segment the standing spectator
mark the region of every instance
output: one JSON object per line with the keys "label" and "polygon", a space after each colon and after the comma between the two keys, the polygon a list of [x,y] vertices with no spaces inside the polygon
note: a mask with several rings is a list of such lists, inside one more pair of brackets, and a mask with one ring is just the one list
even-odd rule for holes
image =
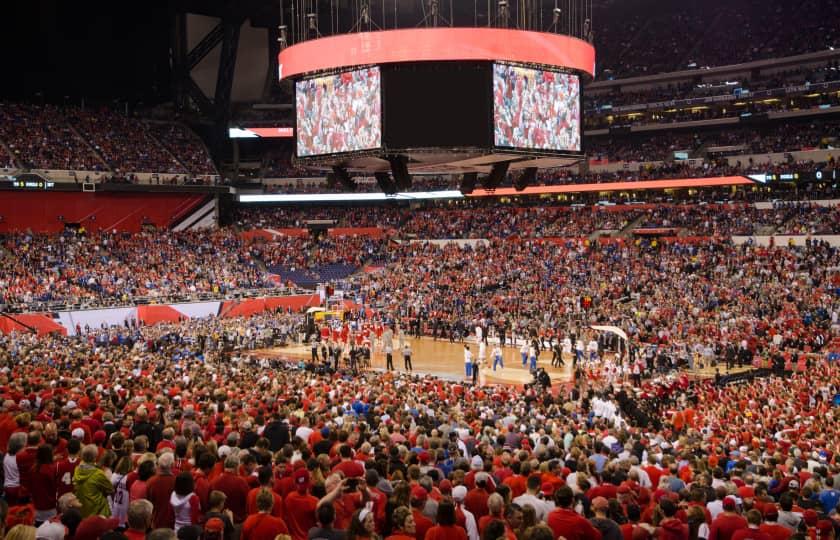
{"label": "standing spectator", "polygon": [[56,464],[57,489],[56,493],[57,499],[66,493],[72,492],[73,488],[73,478],[75,471],[79,464],[79,453],[81,449],[81,443],[76,439],[71,438],[67,443],[67,456]]}
{"label": "standing spectator", "polygon": [[157,474],[150,478],[147,484],[147,497],[154,506],[153,525],[154,528],[173,528],[175,520],[173,509],[170,503],[170,499],[175,487],[175,477],[172,473],[172,466],[174,463],[174,455],[170,452],[165,452],[158,458],[157,469]]}
{"label": "standing spectator", "polygon": [[379,540],[380,536],[375,533],[375,520],[372,509],[366,507],[356,511],[353,515],[347,533],[347,540]]}
{"label": "standing spectator", "polygon": [[82,517],[97,515],[110,517],[110,509],[107,497],[113,493],[113,486],[105,474],[96,464],[98,449],[96,445],[86,445],[81,452],[81,464],[76,468],[73,479],[74,491],[81,504],[81,511]]}
{"label": "standing spectator", "polygon": [[710,536],[709,540],[731,540],[733,535],[737,530],[747,528],[747,520],[737,513],[737,503],[733,496],[726,496],[723,501],[723,512],[713,520],[710,530]]}
{"label": "standing spectator", "polygon": [[309,493],[310,473],[304,468],[299,468],[293,474],[293,481],[295,490],[286,495],[284,501],[287,523],[292,540],[307,540],[309,531],[315,524],[315,511],[318,504],[318,499]]}
{"label": "standing spectator", "polygon": [[[595,515],[590,521],[595,528],[599,530],[602,536],[603,540],[622,540],[622,536],[621,531],[617,523],[608,517],[609,502],[606,498],[598,496],[592,500],[591,507]],[[687,526],[685,526],[686,535],[682,538],[672,537],[668,536],[669,540],[688,540],[687,530]],[[666,525],[662,525],[663,529]],[[667,522],[666,519],[663,523]]]}
{"label": "standing spectator", "polygon": [[[416,529],[412,513],[408,507],[400,506],[395,509],[393,513],[393,521],[394,529],[391,535],[385,538],[385,540],[415,540]],[[310,540],[314,540],[315,537],[310,536]],[[327,540],[334,540],[328,537]]]}
{"label": "standing spectator", "polygon": [[37,448],[36,461],[31,474],[32,480],[32,487],[31,491],[32,499],[36,511],[35,522],[40,524],[53,518],[56,514],[56,503],[57,483],[56,470],[53,460],[53,453],[51,445],[44,445]]}
{"label": "standing spectator", "polygon": [[148,458],[142,458],[137,468],[137,474],[136,478],[131,485],[129,489],[129,501],[131,501],[148,498],[148,481],[155,475],[156,469],[156,459],[153,454],[148,454]]}
{"label": "standing spectator", "polygon": [[552,529],[555,538],[563,536],[567,540],[601,540],[601,533],[587,520],[575,512],[572,508],[575,498],[571,488],[567,486],[563,486],[555,491],[554,496],[556,509],[549,514],[547,521],[548,526]]}
{"label": "standing spectator", "polygon": [[250,490],[248,484],[242,477],[237,474],[240,464],[240,460],[237,455],[231,454],[225,460],[223,473],[211,482],[211,489],[219,491],[225,494],[227,502],[226,508],[232,511],[234,524],[241,524],[246,519],[246,505],[248,493]]}
{"label": "standing spectator", "polygon": [[258,513],[250,515],[243,523],[241,535],[241,540],[257,540],[275,538],[281,534],[285,535],[289,533],[288,529],[284,521],[280,518],[272,515],[272,510],[274,503],[274,494],[268,489],[262,488],[256,498],[256,502]]}
{"label": "standing spectator", "polygon": [[819,492],[818,499],[822,507],[823,513],[829,515],[837,506],[840,501],[840,491],[834,488],[834,477],[828,476],[825,481],[826,488]]}
{"label": "standing spectator", "polygon": [[[660,502],[659,506],[665,518],[659,524],[659,531],[658,540],[689,540],[689,526],[676,517],[678,508],[674,502],[668,498],[663,498]],[[713,524],[711,535],[713,537],[715,533]]]}
{"label": "standing spectator", "polygon": [[27,437],[25,433],[19,432],[13,434],[9,437],[7,452],[4,456],[3,460],[4,476],[4,489],[5,499],[10,506],[17,505],[22,496],[19,471],[16,458],[16,454],[20,452],[25,447]]}
{"label": "standing spectator", "polygon": [[[216,532],[222,532],[222,537],[216,537],[225,540],[232,540],[235,530],[232,512],[225,508],[226,504],[226,498],[225,494],[219,491],[211,491],[208,498],[208,512],[205,513],[205,530],[213,529]],[[217,526],[221,523],[221,527]]]}
{"label": "standing spectator", "polygon": [[200,523],[201,513],[199,497],[194,493],[194,481],[190,472],[182,472],[175,478],[174,489],[170,497],[170,502],[174,516],[174,528],[176,532],[183,527],[194,525]]}
{"label": "standing spectator", "polygon": [[[327,503],[319,506],[316,513],[319,527],[314,527],[308,532],[308,540],[346,540],[346,532],[341,530],[337,530],[332,527],[335,519],[335,509],[332,503]],[[397,540],[413,540],[413,536],[409,539],[401,538]],[[394,518],[396,521],[396,512]]]}
{"label": "standing spectator", "polygon": [[762,515],[757,509],[752,509],[747,512],[746,517],[748,523],[748,527],[735,532],[732,537],[733,540],[771,540],[771,537],[766,533],[760,530],[760,526],[762,521]]}
{"label": "standing spectator", "polygon": [[[479,540],[479,535],[476,518],[464,505],[464,500],[467,494],[467,488],[464,486],[456,486],[452,491],[453,500],[455,504],[456,518],[456,522],[465,529],[469,540]],[[489,498],[488,503],[489,506]]]}
{"label": "standing spectator", "polygon": [[425,536],[425,540],[467,540],[467,535],[465,529],[457,525],[455,507],[452,502],[447,501],[443,501],[439,504],[436,518],[437,524],[429,529]]}
{"label": "standing spectator", "polygon": [[127,486],[128,473],[131,471],[131,461],[129,456],[124,456],[119,459],[111,476],[111,482],[114,488],[114,491],[110,501],[111,515],[119,520],[120,526],[124,527],[126,523],[130,496]]}
{"label": "standing spectator", "polygon": [[548,513],[545,503],[538,497],[542,482],[540,474],[533,474],[528,477],[527,484],[527,489],[526,493],[514,498],[513,502],[523,507],[527,504],[531,505],[535,511],[537,521],[545,521]]}
{"label": "standing spectator", "polygon": [[152,524],[153,506],[151,502],[145,499],[138,499],[129,504],[127,515],[127,528],[124,533],[128,540],[145,540],[147,531]]}

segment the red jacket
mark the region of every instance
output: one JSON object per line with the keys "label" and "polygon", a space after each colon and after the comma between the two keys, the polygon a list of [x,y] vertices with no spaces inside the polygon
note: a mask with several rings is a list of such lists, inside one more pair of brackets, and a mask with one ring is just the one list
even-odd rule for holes
{"label": "red jacket", "polygon": [[601,540],[602,536],[600,532],[587,520],[570,509],[564,508],[558,508],[548,514],[547,523],[552,530],[555,538],[562,536],[568,540]]}
{"label": "red jacket", "polygon": [[425,535],[425,540],[467,540],[466,530],[456,525],[452,525],[446,526],[438,525],[430,528]]}
{"label": "red jacket", "polygon": [[710,528],[710,538],[707,540],[732,540],[732,536],[737,530],[747,528],[748,524],[745,518],[734,513],[724,512],[714,519]]}

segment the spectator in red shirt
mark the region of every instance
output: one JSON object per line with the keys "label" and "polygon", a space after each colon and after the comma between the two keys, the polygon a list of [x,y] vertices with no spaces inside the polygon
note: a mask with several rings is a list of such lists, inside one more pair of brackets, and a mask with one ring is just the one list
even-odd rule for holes
{"label": "spectator in red shirt", "polygon": [[36,512],[35,518],[36,522],[44,522],[53,518],[56,514],[56,506],[57,480],[55,464],[53,462],[53,454],[51,445],[44,445],[37,448],[36,460],[31,473],[32,486],[30,491]]}
{"label": "spectator in red shirt", "polygon": [[658,540],[688,540],[689,536],[689,526],[674,516],[676,516],[679,507],[669,498],[666,497],[661,500],[659,505],[665,517],[659,524],[659,529]]}
{"label": "spectator in red shirt", "polygon": [[79,465],[79,453],[81,449],[81,444],[79,440],[71,438],[67,445],[67,457],[63,459],[56,464],[56,475],[57,479],[56,490],[56,497],[59,498],[63,495],[73,491],[73,478],[76,467]]}
{"label": "spectator in red shirt", "polygon": [[244,522],[246,515],[246,502],[249,491],[249,487],[247,483],[242,477],[237,474],[240,464],[239,458],[234,452],[225,459],[223,473],[211,482],[211,489],[220,491],[226,495],[227,499],[226,508],[232,511],[234,518],[234,523],[237,524]]}
{"label": "spectator in red shirt", "polygon": [[489,475],[485,472],[481,471],[475,475],[475,488],[471,489],[467,494],[464,501],[464,506],[479,520],[484,516],[488,514],[488,510],[487,501],[490,496],[486,489],[489,479]]}
{"label": "spectator in red shirt", "polygon": [[437,524],[429,529],[425,536],[425,540],[467,540],[467,535],[465,529],[456,525],[455,505],[451,502],[446,500],[439,503],[436,518]]}
{"label": "spectator in red shirt", "polygon": [[281,518],[284,514],[283,507],[283,500],[280,495],[272,491],[273,472],[271,468],[266,466],[259,469],[258,473],[259,487],[251,489],[248,495],[246,505],[246,514],[251,515],[258,513],[257,501],[257,497],[263,489],[267,489],[273,494],[274,500],[271,512],[272,516]]}
{"label": "spectator in red shirt", "polygon": [[762,515],[758,510],[752,509],[747,512],[746,517],[748,524],[747,528],[737,530],[732,536],[732,540],[771,540],[771,537],[766,533],[760,530],[760,526],[762,522]]}
{"label": "spectator in red shirt", "polygon": [[777,523],[778,515],[778,510],[775,504],[767,504],[764,513],[764,517],[765,521],[759,526],[759,530],[765,533],[773,540],[787,540],[792,536],[793,532],[789,529]]}
{"label": "spectator in red shirt", "polygon": [[365,470],[363,465],[353,460],[352,453],[352,449],[350,445],[345,444],[340,447],[339,452],[341,460],[332,470],[332,472],[342,472],[346,478],[359,478],[364,476]]}
{"label": "spectator in red shirt", "polygon": [[15,455],[16,462],[20,477],[20,484],[25,493],[31,493],[32,487],[32,475],[36,461],[37,450],[41,440],[41,433],[37,431],[30,431],[27,437],[27,445]]}
{"label": "spectator in red shirt", "polygon": [[505,501],[501,494],[497,493],[493,493],[487,500],[488,514],[477,520],[477,526],[479,535],[483,535],[484,531],[491,522],[495,520],[502,522],[504,522],[504,513]]}
{"label": "spectator in red shirt", "polygon": [[574,494],[569,486],[564,486],[555,491],[554,496],[556,507],[548,516],[547,523],[554,533],[555,538],[563,536],[567,540],[601,540],[601,533],[587,520],[575,512],[572,508],[574,501]]}
{"label": "spectator in red shirt", "polygon": [[733,535],[737,530],[747,528],[748,525],[746,519],[737,513],[737,505],[735,499],[728,495],[723,502],[723,507],[724,511],[713,520],[710,530],[710,535],[709,540],[731,540]]}
{"label": "spectator in red shirt", "polygon": [[423,509],[425,506],[428,495],[425,489],[420,486],[416,486],[412,488],[410,498],[412,510],[412,514],[414,519],[416,532],[415,536],[416,540],[424,540],[427,531],[434,526],[434,522],[423,514]]}
{"label": "spectator in red shirt", "polygon": [[165,452],[158,460],[158,470],[157,474],[150,478],[147,484],[147,498],[152,503],[154,508],[153,519],[153,524],[155,528],[173,528],[175,523],[175,516],[170,501],[171,496],[174,491],[175,483],[175,477],[172,473],[171,469],[174,462],[174,457],[171,452]]}
{"label": "spectator in red shirt", "polygon": [[295,489],[286,496],[284,502],[286,520],[292,540],[307,540],[308,532],[316,524],[315,511],[319,502],[317,498],[308,493],[310,477],[310,472],[303,467],[295,471],[292,477]]}
{"label": "spectator in red shirt", "polygon": [[266,488],[261,488],[256,497],[256,504],[258,513],[250,515],[243,523],[241,535],[241,540],[256,540],[276,538],[277,535],[290,533],[284,521],[280,518],[273,515],[273,508],[276,495],[272,493],[270,489]]}

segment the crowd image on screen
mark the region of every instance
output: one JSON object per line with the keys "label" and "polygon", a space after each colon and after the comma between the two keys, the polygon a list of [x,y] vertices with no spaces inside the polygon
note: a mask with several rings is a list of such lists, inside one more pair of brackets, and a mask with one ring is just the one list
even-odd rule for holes
{"label": "crowd image on screen", "polygon": [[493,89],[494,99],[494,119],[495,145],[503,147],[576,151],[581,150],[580,97],[579,80],[576,76],[504,64],[495,64]]}
{"label": "crowd image on screen", "polygon": [[381,147],[380,71],[378,67],[301,81],[296,84],[296,103],[298,127],[298,155],[307,156],[356,151]]}

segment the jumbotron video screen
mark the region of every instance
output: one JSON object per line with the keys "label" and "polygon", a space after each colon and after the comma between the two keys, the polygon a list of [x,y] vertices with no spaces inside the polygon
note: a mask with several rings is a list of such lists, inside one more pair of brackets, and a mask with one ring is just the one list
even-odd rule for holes
{"label": "jumbotron video screen", "polygon": [[381,121],[381,76],[378,66],[298,81],[296,85],[297,151],[299,157],[315,156],[375,149],[382,146]]}
{"label": "jumbotron video screen", "polygon": [[518,149],[581,152],[581,119],[579,78],[574,75],[509,64],[493,64],[494,136],[495,146]]}

